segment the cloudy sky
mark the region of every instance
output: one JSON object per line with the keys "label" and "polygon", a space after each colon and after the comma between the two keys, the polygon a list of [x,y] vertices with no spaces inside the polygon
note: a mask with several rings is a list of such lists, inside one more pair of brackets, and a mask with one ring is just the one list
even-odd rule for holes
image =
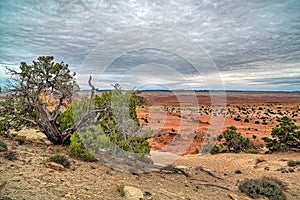
{"label": "cloudy sky", "polygon": [[21,61],[31,62],[41,55],[53,55],[57,62],[63,61],[69,65],[73,72],[77,72],[77,79],[82,88],[86,87],[87,76],[93,75],[95,83],[101,89],[110,88],[110,84],[119,82],[126,88],[205,89],[229,89],[248,90],[300,90],[300,0],[255,0],[251,1],[245,0],[164,0],[127,1],[119,0],[102,1],[90,0],[24,0],[20,1],[0,0],[0,87],[5,77],[5,66],[17,67]]}

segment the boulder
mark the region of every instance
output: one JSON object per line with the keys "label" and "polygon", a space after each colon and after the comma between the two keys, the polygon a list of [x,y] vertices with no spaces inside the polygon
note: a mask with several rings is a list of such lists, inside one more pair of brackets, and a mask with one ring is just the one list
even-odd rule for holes
{"label": "boulder", "polygon": [[139,189],[134,187],[128,186],[124,186],[124,193],[127,200],[142,200],[144,199],[143,192]]}
{"label": "boulder", "polygon": [[63,165],[53,162],[47,162],[46,165],[47,167],[55,170],[62,171],[65,169]]}

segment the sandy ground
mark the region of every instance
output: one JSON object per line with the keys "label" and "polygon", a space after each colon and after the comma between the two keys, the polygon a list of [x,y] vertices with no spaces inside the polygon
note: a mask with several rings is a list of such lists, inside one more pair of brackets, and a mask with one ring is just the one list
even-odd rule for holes
{"label": "sandy ground", "polygon": [[[123,199],[117,190],[117,185],[123,184],[136,187],[145,192],[151,193],[150,199],[190,199],[194,200],[203,199],[231,199],[229,195],[244,199],[247,197],[238,191],[237,182],[246,178],[259,178],[263,176],[272,176],[281,180],[287,184],[289,189],[285,193],[289,199],[300,199],[300,167],[294,167],[295,172],[289,173],[281,173],[278,169],[283,168],[290,169],[287,165],[287,160],[300,160],[300,153],[292,153],[260,154],[227,154],[209,155],[202,157],[195,155],[189,155],[179,158],[174,164],[174,166],[180,166],[190,173],[191,177],[187,178],[181,174],[167,171],[155,172],[148,174],[133,175],[129,173],[116,171],[112,170],[108,167],[98,162],[93,163],[89,163],[70,158],[71,164],[70,168],[63,171],[57,171],[46,167],[45,162],[51,155],[55,154],[59,147],[49,145],[27,142],[23,145],[18,145],[16,141],[0,136],[0,139],[8,143],[10,149],[13,149],[18,152],[19,158],[15,161],[9,161],[4,158],[2,153],[0,157],[0,182],[7,181],[7,185],[1,192],[0,199],[32,199]],[[205,172],[201,170],[202,168],[211,172],[219,178],[212,177]],[[214,184],[225,188],[201,185],[199,184]],[[62,148],[61,153],[68,155],[67,149]],[[235,170],[241,170],[243,174],[235,174]],[[264,160],[256,165],[257,159]]]}

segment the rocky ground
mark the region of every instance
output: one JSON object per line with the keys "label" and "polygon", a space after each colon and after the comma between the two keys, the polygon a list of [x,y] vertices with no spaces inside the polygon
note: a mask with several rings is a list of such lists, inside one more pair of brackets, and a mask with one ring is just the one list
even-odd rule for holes
{"label": "rocky ground", "polygon": [[[190,199],[194,200],[203,199],[249,199],[246,195],[242,193],[238,190],[237,183],[246,178],[259,178],[263,176],[270,176],[275,177],[287,184],[288,189],[285,193],[289,199],[300,199],[300,167],[293,167],[294,172],[282,173],[282,169],[289,171],[290,167],[286,164],[288,160],[300,160],[300,154],[295,152],[270,154],[227,154],[209,155],[202,157],[195,155],[188,155],[180,158],[172,165],[183,169],[190,174],[190,178],[185,176],[179,172],[164,170],[160,172],[154,172],[146,174],[134,175],[130,173],[115,171],[104,165],[99,162],[88,163],[69,157],[67,148],[45,144],[39,140],[34,140],[26,141],[24,145],[19,145],[15,138],[11,139],[0,135],[0,139],[8,144],[9,149],[16,151],[18,155],[18,159],[14,161],[10,161],[5,158],[2,152],[0,156],[0,184],[7,182],[4,188],[0,188],[0,199],[26,200],[32,199],[125,199],[116,188],[121,185],[131,186],[142,191],[145,199]],[[46,162],[48,158],[56,153],[65,154],[71,162],[70,168],[62,171],[58,169],[52,169]],[[236,174],[235,170],[240,170],[242,174]]]}

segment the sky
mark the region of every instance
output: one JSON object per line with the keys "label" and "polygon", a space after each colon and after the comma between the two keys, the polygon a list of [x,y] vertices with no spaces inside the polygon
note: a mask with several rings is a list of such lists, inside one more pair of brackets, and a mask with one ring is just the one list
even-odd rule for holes
{"label": "sky", "polygon": [[68,63],[71,70],[77,73],[77,81],[83,89],[88,88],[87,83],[88,76],[92,75],[94,83],[99,89],[110,89],[112,84],[119,82],[124,89],[138,88],[143,89],[208,89],[280,91],[300,91],[300,0],[255,0],[251,1],[245,0],[152,0],[138,1],[112,0],[108,1],[86,0],[24,0],[20,1],[0,0],[0,86],[3,86],[6,77],[5,67],[17,68],[22,60],[29,63],[43,55],[51,55],[55,57],[55,61]]}

